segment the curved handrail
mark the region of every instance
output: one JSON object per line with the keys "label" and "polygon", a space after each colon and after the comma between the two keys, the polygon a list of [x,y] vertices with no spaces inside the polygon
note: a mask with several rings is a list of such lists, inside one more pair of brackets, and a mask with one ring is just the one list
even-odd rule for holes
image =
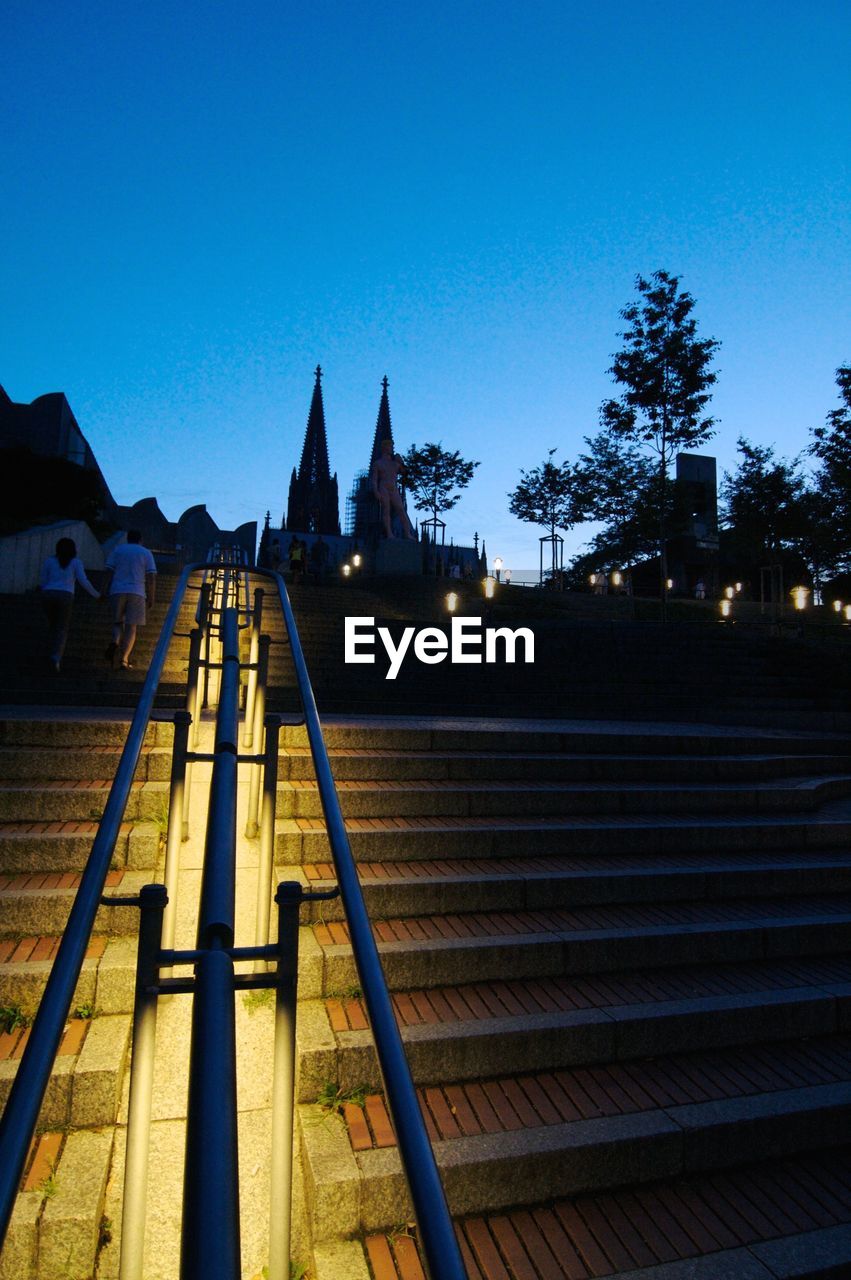
{"label": "curved handrail", "polygon": [[190,575],[205,568],[204,562],[186,566],[179,577],[140,695],[99,827],[22,1057],[0,1123],[0,1245],[5,1237],[30,1145],[89,942],[154,703],[155,696]]}
{"label": "curved handrail", "polygon": [[419,1106],[368,915],[337,794],[315,700],[288,594],[282,576],[269,570],[253,569],[251,574],[275,581],[288,633],[291,653],[331,851],[349,930],[350,938],[370,1021],[385,1091],[431,1280],[466,1280],[466,1274],[433,1152]]}

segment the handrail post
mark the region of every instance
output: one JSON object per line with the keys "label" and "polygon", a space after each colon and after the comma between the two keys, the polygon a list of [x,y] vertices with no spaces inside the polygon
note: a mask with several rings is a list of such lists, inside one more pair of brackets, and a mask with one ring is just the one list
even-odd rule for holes
{"label": "handrail post", "polygon": [[[265,717],[265,756],[263,768],[263,785],[260,826],[260,846],[259,850],[255,945],[264,946],[268,944],[271,907],[271,886],[274,856],[279,740],[281,719],[279,715],[270,714]],[[267,972],[267,961],[257,959],[254,966],[255,972]]]}
{"label": "handrail post", "polygon": [[264,593],[262,588],[257,588],[254,593],[250,640],[248,681],[246,694],[243,747],[247,749],[252,746],[254,730],[254,703],[258,680],[257,668]]}
{"label": "handrail post", "polygon": [[269,1265],[268,1272],[269,1280],[290,1280],[291,1201],[294,1106],[296,1001],[297,993],[299,911],[303,891],[300,882],[282,882],[276,891],[275,900],[278,906],[278,947],[272,1111]]}
{"label": "handrail post", "polygon": [[164,949],[173,949],[175,932],[180,861],[180,848],[183,837],[184,817],[188,811],[188,775],[187,750],[192,719],[188,711],[175,711],[174,716],[174,725],[168,820],[166,840],[164,879],[167,902],[163,921],[162,942]]}
{"label": "handrail post", "polygon": [[[265,715],[266,690],[268,678],[269,652],[271,641],[269,635],[261,635],[259,641],[258,676],[254,701],[254,714],[253,739],[258,753],[262,743],[263,726]],[[251,766],[246,829],[246,838],[255,838],[258,832],[260,793],[260,778],[263,765],[256,763]]]}
{"label": "handrail post", "polygon": [[132,1045],[123,1199],[119,1280],[143,1280],[143,1268],[155,1044],[156,1040],[158,961],[167,896],[165,885],[150,884],[142,887],[139,894],[140,918],[133,1018]]}
{"label": "handrail post", "polygon": [[199,601],[199,622],[203,632],[203,660],[204,672],[202,684],[202,707],[207,708],[209,704],[209,678],[211,655],[211,619],[213,604],[213,582],[207,581],[202,584]]}

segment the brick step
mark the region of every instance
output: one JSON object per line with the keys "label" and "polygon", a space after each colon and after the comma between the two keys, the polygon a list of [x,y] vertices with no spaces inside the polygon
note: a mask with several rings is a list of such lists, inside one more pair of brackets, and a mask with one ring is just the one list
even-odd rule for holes
{"label": "brick step", "polygon": [[[625,815],[619,818],[483,818],[354,818],[345,822],[351,846],[357,861],[422,860],[433,858],[515,856],[519,847],[528,856],[585,853],[713,852],[721,848],[733,851],[760,849],[820,849],[846,846],[851,836],[851,818],[818,815],[814,817],[793,814],[759,817],[741,814],[729,819],[708,815],[698,820],[683,816],[646,817]],[[277,819],[275,844],[277,862],[291,864],[314,863],[328,860],[327,833],[320,818]]]}
{"label": "brick step", "polygon": [[[88,947],[73,999],[73,1008],[87,1006],[104,1013],[123,1013],[132,1010],[136,959],[136,938],[132,936],[122,937],[108,937],[101,933],[93,935]],[[0,1005],[19,1009],[29,1018],[36,1012],[60,942],[59,935],[31,935],[0,941]]]}
{"label": "brick step", "polygon": [[[538,1128],[608,1116],[622,1116],[737,1099],[754,1098],[795,1089],[844,1084],[851,1076],[851,1037],[835,1037],[711,1049],[670,1056],[658,1054],[651,1059],[600,1063],[553,1071],[522,1071],[462,1082],[437,1082],[417,1088],[421,1113],[431,1142]],[[342,1111],[353,1152],[395,1146],[397,1139],[381,1092],[368,1094],[363,1104],[352,1100],[343,1104]]]}
{"label": "brick step", "polygon": [[[23,715],[8,717],[0,721],[0,744],[4,749],[10,747],[44,747],[67,748],[114,747],[122,750],[127,737],[130,719],[93,718],[84,716],[36,717]],[[146,748],[170,746],[172,739],[172,726],[168,721],[160,720],[149,723],[143,742]]]}
{"label": "brick step", "polygon": [[[851,938],[851,901],[846,896],[752,901],[687,902],[657,906],[627,906],[506,912],[481,912],[380,921],[373,926],[389,988],[396,990],[454,984],[460,969],[472,980],[607,972],[626,969],[760,960],[788,956],[833,955],[848,949]],[[314,925],[313,933],[323,952],[323,991],[328,994],[351,987],[357,981],[346,925],[335,923]]]}
{"label": "brick step", "polygon": [[[55,886],[54,881],[67,879],[58,874],[13,878],[11,885],[16,886],[26,879],[30,887],[10,887],[0,888],[0,939],[11,940],[32,936],[58,934],[63,930],[76,892],[76,888]],[[102,905],[98,911],[95,923],[95,932],[102,935],[115,936],[133,934],[138,925],[138,909],[129,906],[113,907]],[[111,874],[113,878],[112,890],[120,896],[137,895],[142,884],[150,882],[150,872],[134,871],[119,871]]]}
{"label": "brick step", "polygon": [[34,1156],[15,1205],[0,1262],[0,1280],[21,1280],[26,1277],[92,1276],[101,1238],[106,1190],[112,1158],[114,1131],[112,1124],[101,1127],[46,1133],[38,1139]]}
{"label": "brick step", "polygon": [[[561,976],[468,982],[459,985],[394,992],[391,998],[415,1081],[466,1080],[534,1069],[547,1070],[580,1064],[626,1061],[641,1057],[851,1031],[851,960],[846,956],[833,959],[642,971],[634,974],[592,975],[585,979]],[[300,1057],[298,1098],[303,1102],[315,1098],[324,1080],[334,1079],[344,1092],[364,1085],[374,1090],[381,1086],[364,1000],[352,994],[325,998],[324,1007],[313,1002],[303,1008],[309,1030]]]}
{"label": "brick step", "polygon": [[[0,832],[4,823],[79,821],[101,818],[112,786],[112,779],[93,779],[85,781],[73,780],[9,783],[0,783]],[[167,783],[133,781],[124,816],[125,820],[164,821],[167,816],[169,787]]]}
{"label": "brick step", "polygon": [[[526,1280],[538,1276],[553,1280],[785,1280],[842,1279],[851,1257],[851,1148],[840,1149],[771,1163],[752,1164],[721,1174],[689,1174],[673,1180],[648,1183],[633,1190],[584,1195],[500,1213],[463,1217],[455,1224],[468,1280]],[[420,1280],[422,1272],[415,1235],[407,1232],[368,1236],[363,1244],[376,1280]]]}
{"label": "brick step", "polygon": [[[763,854],[651,856],[473,859],[362,863],[357,866],[370,918],[478,911],[515,910],[630,902],[658,903],[701,899],[705,901],[746,896],[752,898],[851,892],[851,852],[839,850],[804,854]],[[326,889],[337,880],[331,863],[308,864],[302,869],[313,888]],[[313,905],[314,919],[343,920],[343,907],[337,899]]]}
{"label": "brick step", "polygon": [[[819,1147],[827,1149],[851,1142],[851,1100],[846,1081],[792,1084],[753,1092],[744,1075],[732,1080],[729,1096],[701,1096],[697,1089],[664,1095],[660,1090],[649,1109],[571,1119],[569,1081],[574,1074],[587,1083],[592,1073],[556,1073],[548,1098],[557,1117],[550,1123],[438,1139],[433,1146],[452,1215],[493,1212],[516,1206],[520,1196],[528,1205],[550,1199],[724,1169],[751,1161],[754,1150],[780,1160]],[[343,1125],[334,1136],[337,1183],[351,1179],[360,1211],[360,1224],[365,1231],[385,1229],[410,1219],[409,1201],[397,1150],[393,1146],[353,1152]],[[307,1183],[319,1183],[329,1144],[327,1135],[316,1136],[321,1107],[299,1104]],[[659,1087],[655,1071],[649,1069],[643,1083]],[[625,1069],[614,1074],[622,1083],[629,1074]],[[737,1061],[748,1059],[744,1050]]]}
{"label": "brick step", "polygon": [[[325,741],[331,755],[338,751],[446,752],[511,754],[536,753],[567,755],[645,755],[730,756],[732,752],[753,755],[847,754],[851,748],[851,739],[841,734],[801,732],[797,733],[706,726],[702,728],[630,726],[621,723],[579,722],[564,727],[556,721],[554,727],[542,726],[540,721],[502,721],[497,728],[486,728],[482,720],[462,716],[449,721],[436,717],[387,717],[376,724],[374,719],[351,717],[344,724],[329,717],[323,725]],[[286,727],[281,734],[281,747],[287,750],[307,748],[306,733],[301,727]]]}
{"label": "brick step", "polygon": [[[620,813],[663,815],[682,813],[747,814],[808,812],[824,802],[851,794],[851,773],[824,777],[789,778],[745,785],[730,783],[668,785],[660,783],[588,782],[571,786],[565,783],[501,782],[496,788],[491,781],[454,781],[402,782],[391,779],[338,782],[338,791],[345,818],[441,816],[531,816],[605,814],[608,818]],[[278,784],[277,817],[320,818],[323,812],[316,783],[292,781]]]}
{"label": "brick step", "polygon": [[[128,1013],[91,1018],[87,1009],[67,1023],[37,1122],[36,1132],[70,1127],[79,1128],[114,1124],[117,1116],[123,1073],[129,1049],[131,1019]],[[30,1030],[19,1028],[10,1033],[0,1033],[0,1109],[5,1106]]]}
{"label": "brick step", "polygon": [[[53,781],[94,781],[113,776],[121,757],[121,748],[108,745],[80,745],[72,746],[0,746],[0,778],[5,781],[42,779]],[[142,781],[166,781],[170,778],[171,758],[170,747],[143,747],[136,773],[136,779]]]}
{"label": "brick step", "polygon": [[[99,823],[96,817],[89,819],[21,821],[0,823],[0,875],[27,873],[59,873],[79,871],[85,867]],[[121,824],[113,856],[113,865],[117,868],[150,868],[155,867],[162,827],[153,821],[125,821]],[[0,917],[0,932],[4,926]]]}
{"label": "brick step", "polygon": [[[846,774],[850,757],[842,754],[785,755],[767,754],[714,756],[682,755],[575,755],[560,753],[465,752],[461,751],[409,752],[357,749],[332,751],[330,755],[335,779],[341,783],[378,779],[433,781],[445,780],[519,784],[524,778],[540,783],[676,783],[697,784],[761,782],[821,775]],[[314,776],[309,751],[290,749],[279,756],[279,779],[293,781],[312,780]]]}

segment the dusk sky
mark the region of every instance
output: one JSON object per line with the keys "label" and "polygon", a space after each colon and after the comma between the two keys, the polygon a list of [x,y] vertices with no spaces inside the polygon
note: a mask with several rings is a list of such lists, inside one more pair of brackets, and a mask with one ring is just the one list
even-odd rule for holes
{"label": "dusk sky", "polygon": [[506,492],[554,446],[560,457],[577,457],[612,386],[607,373],[636,274],[668,269],[695,296],[699,333],[722,342],[712,411],[721,421],[709,451],[731,466],[738,434],[793,456],[837,401],[834,370],[851,359],[851,80],[851,7],[846,0],[665,0],[387,3],[127,2],[5,0],[0,9],[0,247],[0,382],[16,402],[63,390],[119,502],[155,495],[169,518],[202,501],[222,527],[281,513],[301,447],[316,363],[322,363],[330,454],[343,497],[368,459],[383,375],[387,373],[397,448],[436,439],[481,463],[468,494],[449,517],[448,534],[468,543],[475,529],[516,569],[537,565],[539,532],[508,515]]}

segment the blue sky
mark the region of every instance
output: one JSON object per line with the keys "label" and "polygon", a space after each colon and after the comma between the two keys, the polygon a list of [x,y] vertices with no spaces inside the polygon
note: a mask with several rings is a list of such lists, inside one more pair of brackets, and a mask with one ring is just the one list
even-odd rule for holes
{"label": "blue sky", "polygon": [[0,11],[0,254],[0,381],[15,401],[63,389],[120,502],[155,494],[169,517],[204,500],[222,526],[283,511],[290,469],[300,453],[316,362],[322,362],[331,461],[345,493],[370,447],[383,374],[388,374],[397,446],[437,439],[482,463],[448,527],[458,542],[478,532],[517,569],[536,564],[538,531],[508,515],[506,492],[552,448],[576,457],[611,386],[607,371],[636,274],[663,268],[679,275],[696,299],[700,332],[722,341],[713,411],[721,421],[710,449],[730,466],[738,434],[795,455],[836,400],[834,369],[851,358],[851,183],[851,11],[845,0],[588,3],[330,3],[101,3],[7,0]]}

